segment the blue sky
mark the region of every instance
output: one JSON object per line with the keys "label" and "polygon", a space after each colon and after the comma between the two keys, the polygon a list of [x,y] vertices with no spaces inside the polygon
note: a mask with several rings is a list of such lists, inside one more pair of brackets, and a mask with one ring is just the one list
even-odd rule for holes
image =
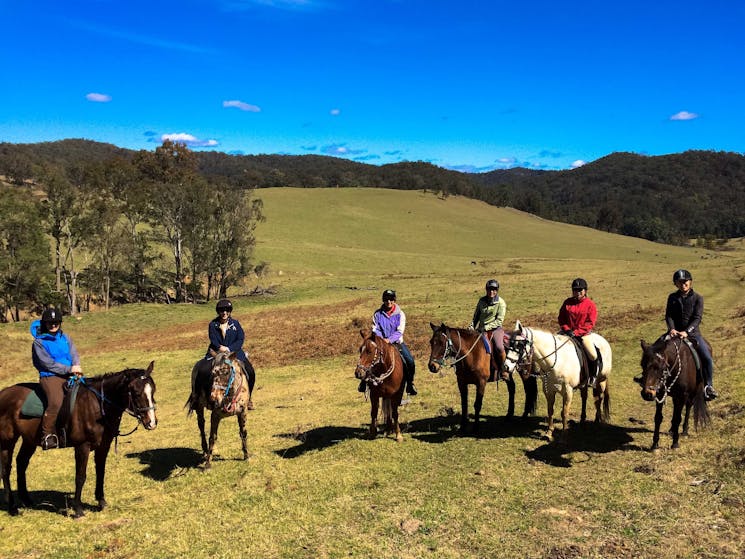
{"label": "blue sky", "polygon": [[568,169],[621,150],[656,156],[693,149],[745,152],[745,8],[742,2],[676,0],[605,2],[592,1],[292,0],[84,0],[69,2],[0,0],[0,141],[22,143],[84,137],[132,149],[154,149],[165,137],[183,141],[193,148],[245,154],[274,153],[331,155],[374,164],[422,160],[444,167],[473,172],[520,166],[542,169]]}

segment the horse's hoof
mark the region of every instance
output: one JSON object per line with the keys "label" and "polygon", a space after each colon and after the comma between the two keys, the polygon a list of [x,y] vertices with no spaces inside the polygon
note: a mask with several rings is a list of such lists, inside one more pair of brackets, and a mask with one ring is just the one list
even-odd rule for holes
{"label": "horse's hoof", "polygon": [[84,513],[82,509],[78,510],[76,510],[73,514],[73,519],[81,519],[84,515]]}
{"label": "horse's hoof", "polygon": [[18,507],[13,507],[8,510],[10,516],[18,516],[20,513]]}
{"label": "horse's hoof", "polygon": [[396,440],[397,443],[399,443],[403,442],[403,437],[402,435],[398,435],[395,440]]}
{"label": "horse's hoof", "polygon": [[680,446],[678,442],[674,443],[673,444],[671,447],[672,450],[676,450],[679,449]]}
{"label": "horse's hoof", "polygon": [[98,501],[98,509],[99,511],[103,511],[108,505],[107,501],[104,499],[102,499]]}
{"label": "horse's hoof", "polygon": [[246,451],[243,455],[243,460],[245,461],[249,459],[249,455]]}

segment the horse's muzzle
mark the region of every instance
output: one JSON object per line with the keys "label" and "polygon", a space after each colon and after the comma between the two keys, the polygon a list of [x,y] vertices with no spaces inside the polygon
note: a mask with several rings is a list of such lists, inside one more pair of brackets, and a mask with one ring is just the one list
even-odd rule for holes
{"label": "horse's muzzle", "polygon": [[430,361],[428,365],[428,368],[431,373],[437,373],[439,372],[441,368],[441,364],[434,361]]}
{"label": "horse's muzzle", "polygon": [[355,378],[359,379],[361,380],[365,378],[367,373],[366,369],[362,366],[361,365],[357,365],[354,372]]}
{"label": "horse's muzzle", "polygon": [[656,395],[656,391],[653,389],[642,388],[641,393],[641,397],[646,401],[651,401],[655,400]]}

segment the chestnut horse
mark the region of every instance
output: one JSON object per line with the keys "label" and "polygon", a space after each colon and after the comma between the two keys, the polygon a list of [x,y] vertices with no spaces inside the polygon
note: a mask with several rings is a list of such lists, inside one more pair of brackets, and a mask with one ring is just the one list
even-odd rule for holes
{"label": "chestnut horse", "polygon": [[[107,456],[113,439],[118,436],[121,419],[124,411],[133,416],[148,430],[156,429],[157,423],[154,395],[155,383],[151,375],[155,363],[151,362],[147,369],[130,369],[91,378],[80,377],[74,405],[66,425],[66,446],[75,448],[76,475],[75,480],[75,493],[73,501],[74,517],[81,517],[84,513],[81,499],[90,451],[94,451],[96,471],[95,497],[101,510],[105,508],[107,504],[104,494],[104,481]],[[0,390],[0,466],[9,513],[16,516],[19,511],[10,488],[10,475],[13,453],[16,442],[21,438],[22,444],[16,459],[17,472],[18,498],[25,507],[33,506],[27,487],[26,472],[30,460],[41,440],[41,418],[23,410],[24,402],[34,392],[43,394],[37,383],[21,383]],[[69,409],[67,397],[63,409]]]}
{"label": "chestnut horse", "polygon": [[370,437],[374,438],[377,434],[378,411],[381,398],[383,402],[383,413],[387,434],[394,433],[396,441],[401,442],[403,438],[400,430],[398,409],[401,403],[405,385],[404,366],[400,353],[393,345],[370,331],[360,330],[362,338],[362,343],[359,349],[360,356],[355,371],[355,378],[366,381],[371,405],[371,422],[369,432]]}
{"label": "chestnut horse", "polygon": [[645,401],[656,401],[655,426],[651,450],[657,450],[659,446],[660,428],[663,418],[662,410],[668,395],[673,397],[673,413],[671,427],[673,449],[679,448],[679,435],[678,430],[681,422],[682,408],[686,406],[682,434],[687,437],[690,408],[694,407],[694,422],[696,429],[707,426],[709,422],[709,415],[703,389],[704,385],[702,380],[697,378],[696,365],[692,354],[694,350],[679,338],[664,337],[649,345],[641,339],[642,357],[641,361],[642,373],[642,385],[641,396]]}
{"label": "chestnut horse", "polygon": [[[428,367],[433,374],[439,372],[447,359],[453,359],[451,366],[455,367],[456,376],[461,398],[461,431],[466,431],[468,424],[468,384],[476,385],[476,395],[474,403],[474,432],[478,431],[480,413],[487,382],[489,382],[491,358],[487,352],[480,332],[472,329],[452,328],[442,324],[438,326],[430,323],[433,333],[430,343],[431,350]],[[528,417],[535,409],[537,398],[537,383],[535,377],[524,377],[523,382],[526,395],[523,417]],[[509,396],[508,408],[506,417],[511,418],[514,414],[515,384],[512,371],[508,371],[506,382]]]}
{"label": "chestnut horse", "polygon": [[[219,423],[224,417],[237,416],[244,461],[248,459],[247,442],[246,415],[249,399],[248,379],[242,361],[237,358],[235,353],[209,351],[213,359],[202,359],[195,364],[192,371],[192,391],[186,403],[188,410],[187,415],[196,412],[204,459],[204,468],[210,468],[215,444],[217,440]],[[206,437],[204,411],[205,407],[211,411],[209,443]]]}
{"label": "chestnut horse", "polygon": [[[562,413],[563,434],[567,434],[569,412],[574,390],[579,387],[582,399],[581,422],[585,422],[588,393],[588,386],[583,374],[579,355],[571,338],[537,329],[524,327],[517,320],[515,330],[510,337],[521,341],[523,356],[516,361],[530,357],[532,370],[541,376],[544,394],[547,401],[547,431],[544,438],[553,440],[553,417],[556,394],[561,394],[563,402]],[[595,422],[604,422],[610,419],[610,397],[608,387],[608,380],[612,367],[612,354],[610,346],[603,337],[595,333],[590,333],[591,340],[598,350],[602,363],[602,370],[598,370],[593,395],[596,409]],[[507,355],[507,367],[513,367],[513,358],[508,350]]]}

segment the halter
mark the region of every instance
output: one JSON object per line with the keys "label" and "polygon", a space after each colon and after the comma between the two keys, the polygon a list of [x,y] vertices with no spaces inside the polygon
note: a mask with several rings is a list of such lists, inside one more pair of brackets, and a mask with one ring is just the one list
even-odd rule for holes
{"label": "halter", "polygon": [[[227,384],[223,385],[213,381],[213,388],[222,389],[224,390],[222,397],[227,400],[236,377],[236,367],[233,361],[227,358],[222,362],[229,365],[231,370]],[[223,410],[227,413],[232,413],[235,407],[238,397],[238,390],[236,390],[234,397],[222,406]]]}
{"label": "halter", "polygon": [[[440,359],[432,359],[431,361],[437,364],[441,367],[445,365],[445,360],[449,357],[453,357],[454,359],[449,366],[453,367],[460,361],[466,358],[474,349],[480,340],[481,335],[480,332],[473,344],[466,353],[458,357],[462,350],[462,338],[459,330],[455,329],[458,335],[459,340],[458,349],[454,351],[454,344],[449,334],[441,331],[440,335],[446,338],[446,346],[443,355]],[[453,329],[449,329],[451,332]]]}
{"label": "halter", "polygon": [[[662,376],[654,388],[655,392],[655,401],[659,404],[663,404],[679,377],[682,371],[682,365],[680,353],[680,343],[673,342],[676,352],[676,357],[672,365],[669,365],[664,355],[655,351],[655,357],[662,361],[664,365],[662,369]],[[677,372],[669,385],[667,384],[667,380],[672,377],[673,373],[677,367]],[[661,397],[658,397],[657,394],[663,391],[664,386],[664,391]]]}
{"label": "halter", "polygon": [[373,359],[369,366],[364,366],[358,361],[357,368],[363,371],[365,376],[361,379],[365,382],[373,386],[379,386],[392,374],[395,368],[395,358],[392,362],[389,369],[382,375],[376,376],[372,373],[372,369],[377,365],[382,363],[385,367],[384,358],[385,356],[383,350],[375,342],[370,340],[370,342],[376,349],[374,358]]}
{"label": "halter", "polygon": [[[531,365],[534,351],[533,332],[528,328],[524,328],[524,335],[510,336],[509,340],[506,362],[514,362],[514,368],[518,370],[525,368],[527,373],[527,368]],[[512,352],[518,353],[515,359],[510,356]]]}

